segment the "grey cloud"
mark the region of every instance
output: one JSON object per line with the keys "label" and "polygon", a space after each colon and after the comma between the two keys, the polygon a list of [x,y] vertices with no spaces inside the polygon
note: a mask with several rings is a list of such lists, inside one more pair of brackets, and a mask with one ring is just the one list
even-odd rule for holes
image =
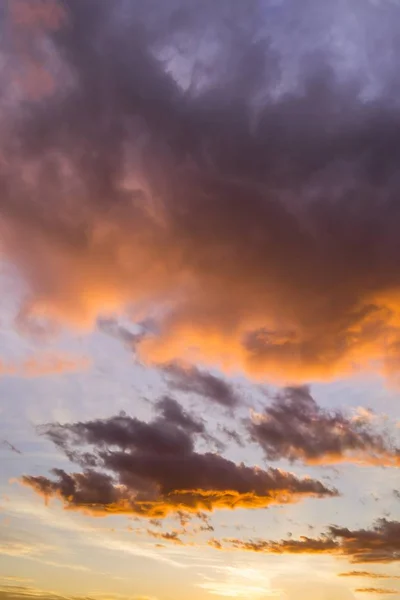
{"label": "grey cloud", "polygon": [[291,387],[279,392],[274,400],[264,410],[260,415],[256,414],[248,424],[248,430],[253,441],[259,444],[264,451],[267,459],[274,460],[285,458],[291,461],[297,460],[311,464],[321,464],[351,462],[374,465],[400,466],[400,449],[391,441],[387,433],[380,432],[365,418],[353,418],[338,410],[332,411],[326,410],[317,405],[308,387]]}
{"label": "grey cloud", "polygon": [[120,415],[112,418],[64,425],[56,424],[46,426],[42,430],[71,460],[82,467],[82,472],[69,474],[59,469],[53,469],[53,479],[43,476],[23,476],[22,482],[46,498],[57,497],[62,499],[68,507],[93,513],[108,514],[113,512],[132,513],[152,518],[163,517],[170,513],[210,511],[220,508],[245,507],[249,508],[266,507],[271,504],[295,502],[308,497],[335,497],[338,492],[311,478],[300,478],[288,472],[270,468],[265,470],[235,463],[217,454],[209,452],[202,454],[194,449],[193,421],[175,406],[164,402],[160,408],[173,408],[171,420],[167,420],[165,412],[163,416],[147,423],[126,415]]}

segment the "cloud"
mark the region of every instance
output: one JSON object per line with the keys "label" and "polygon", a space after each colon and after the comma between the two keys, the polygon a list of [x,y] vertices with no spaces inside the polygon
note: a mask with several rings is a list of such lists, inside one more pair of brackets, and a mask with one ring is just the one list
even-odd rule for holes
{"label": "cloud", "polygon": [[397,594],[397,596],[400,592],[396,590],[384,588],[364,587],[366,588],[357,588],[355,591],[359,593],[370,593],[383,595],[386,594]]}
{"label": "cloud", "polygon": [[157,402],[156,407],[160,411],[162,418],[169,422],[181,427],[189,433],[196,434],[200,433],[205,434],[205,427],[203,422],[197,420],[191,415],[187,411],[183,410],[182,406],[174,399],[168,396],[164,396]]}
{"label": "cloud", "polygon": [[57,0],[40,0],[33,4],[27,0],[11,0],[7,3],[2,20],[9,28],[8,33],[14,41],[13,48],[16,60],[11,61],[8,70],[14,94],[14,99],[19,96],[28,101],[37,102],[53,94],[56,86],[56,73],[53,65],[49,64],[43,44],[43,38],[47,33],[55,32],[65,25],[66,15],[62,3]]}
{"label": "cloud", "polygon": [[201,432],[199,425],[173,403],[164,400],[158,405],[162,415],[152,421],[145,422],[123,414],[112,418],[64,425],[54,424],[44,427],[41,431],[58,446],[71,460],[82,467],[82,472],[69,474],[60,469],[53,469],[54,479],[43,476],[23,476],[22,482],[47,499],[53,497],[61,498],[66,507],[94,514],[131,513],[152,518],[164,517],[170,513],[210,511],[220,508],[260,508],[275,504],[295,502],[308,497],[322,498],[336,496],[338,492],[311,478],[299,478],[288,472],[270,468],[266,470],[235,463],[217,454],[208,452],[201,454],[195,450],[195,436]]}
{"label": "cloud", "polygon": [[[248,541],[236,539],[229,539],[225,540],[229,544],[228,548],[255,552],[277,554],[328,554],[346,557],[353,563],[388,563],[400,561],[400,522],[380,518],[371,529],[352,530],[335,526],[330,526],[325,534],[318,538],[303,536],[298,539],[290,539],[278,541],[260,540],[252,540]],[[210,545],[221,550],[226,547],[217,540]]]}
{"label": "cloud", "polygon": [[99,330],[111,336],[121,340],[126,346],[134,350],[137,344],[143,339],[144,335],[142,332],[138,333],[134,333],[127,328],[119,324],[116,320],[109,318],[100,318],[97,323]]}
{"label": "cloud", "polygon": [[184,545],[184,543],[179,536],[179,532],[175,531],[171,532],[156,532],[151,530],[147,530],[148,535],[149,535],[154,538],[166,541],[171,542],[178,545]]}
{"label": "cloud", "polygon": [[15,447],[12,443],[7,440],[3,440],[0,445],[2,445],[9,449],[12,452],[21,455],[22,453],[19,449]]}
{"label": "cloud", "polygon": [[351,571],[347,572],[341,573],[338,575],[341,577],[362,577],[374,579],[400,579],[400,576],[392,575],[390,574],[378,573],[367,571]]}
{"label": "cloud", "polygon": [[311,579],[299,575],[293,578],[282,576],[274,578],[273,583],[274,587],[280,590],[284,595],[285,599],[290,600],[296,600],[299,598],[313,598],[313,600],[354,600],[355,597],[353,593],[345,587],[325,581],[317,576]]}
{"label": "cloud", "polygon": [[375,465],[400,466],[400,449],[392,445],[389,436],[376,432],[371,425],[369,417],[352,418],[339,411],[331,412],[320,408],[312,397],[308,387],[291,387],[280,392],[269,406],[260,414],[254,414],[248,425],[248,430],[252,440],[260,445],[269,461],[285,458],[291,461],[299,460],[307,464],[330,464],[344,462],[350,462],[367,465]]}
{"label": "cloud", "polygon": [[29,600],[33,598],[37,598],[40,600],[91,600],[88,596],[76,596],[66,595],[62,593],[51,590],[45,590],[31,586],[14,583],[15,584],[0,584],[0,600]]}
{"label": "cloud", "polygon": [[90,360],[85,357],[77,357],[66,354],[42,354],[30,357],[14,363],[0,359],[0,376],[20,376],[30,378],[79,371],[88,369],[90,365]]}
{"label": "cloud", "polygon": [[39,557],[44,553],[48,551],[53,551],[54,547],[34,541],[30,541],[26,539],[9,538],[3,534],[3,538],[0,543],[0,555],[4,555],[16,557],[34,558]]}
{"label": "cloud", "polygon": [[231,384],[212,374],[201,370],[199,370],[196,366],[173,363],[167,365],[163,365],[161,368],[166,377],[171,388],[182,392],[195,394],[226,407],[233,407],[240,402],[240,398]]}
{"label": "cloud", "polygon": [[0,554],[11,556],[22,556],[34,554],[39,551],[36,547],[31,544],[23,542],[13,541],[7,541],[0,543]]}
{"label": "cloud", "polygon": [[[400,360],[398,163],[400,114],[397,102],[399,83],[396,61],[398,8],[391,3],[354,2],[354,21],[345,26],[365,29],[362,55],[374,57],[366,68],[348,69],[347,43],[336,43],[340,4],[321,12],[318,0],[309,1],[301,10],[293,0],[276,3],[254,2],[250,10],[240,1],[202,2],[106,2],[100,9],[94,0],[65,1],[66,24],[34,33],[50,51],[41,59],[39,72],[50,73],[52,85],[38,83],[41,93],[11,102],[7,70],[2,76],[1,163],[2,196],[0,207],[1,252],[19,269],[29,290],[28,303],[32,313],[91,328],[98,316],[130,306],[137,320],[154,318],[157,332],[138,342],[138,353],[143,361],[162,363],[183,359],[287,382],[326,379],[367,367],[395,376]],[[8,35],[3,35],[1,50],[8,65],[23,63]],[[295,38],[298,59],[289,51]],[[385,48],[377,58],[373,47]]]}

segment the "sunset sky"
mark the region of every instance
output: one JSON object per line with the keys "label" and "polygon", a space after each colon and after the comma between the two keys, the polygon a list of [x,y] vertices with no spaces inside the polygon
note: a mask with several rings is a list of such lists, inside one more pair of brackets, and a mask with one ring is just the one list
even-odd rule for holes
{"label": "sunset sky", "polygon": [[348,600],[400,598],[400,4],[391,0],[0,0],[0,600],[270,600]]}

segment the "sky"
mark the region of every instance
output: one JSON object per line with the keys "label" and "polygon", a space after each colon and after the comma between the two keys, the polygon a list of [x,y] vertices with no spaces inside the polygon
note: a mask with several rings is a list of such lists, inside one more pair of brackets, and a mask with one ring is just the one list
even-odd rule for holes
{"label": "sky", "polygon": [[400,598],[400,172],[400,75],[398,70],[400,2],[393,0],[1,0],[0,15],[0,600],[218,600],[348,600]]}

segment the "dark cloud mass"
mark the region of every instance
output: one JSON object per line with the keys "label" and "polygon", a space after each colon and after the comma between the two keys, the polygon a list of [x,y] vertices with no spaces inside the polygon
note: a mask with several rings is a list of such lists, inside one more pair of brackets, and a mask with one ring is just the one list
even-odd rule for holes
{"label": "dark cloud mass", "polygon": [[162,370],[166,376],[169,384],[171,388],[183,392],[196,394],[226,407],[233,407],[239,403],[240,397],[235,391],[232,385],[220,378],[210,373],[200,370],[194,366],[180,365],[174,363],[162,366]]}
{"label": "dark cloud mass", "polygon": [[252,540],[248,541],[236,539],[229,539],[225,540],[229,545],[225,546],[218,541],[214,541],[212,545],[219,550],[229,547],[241,550],[277,554],[329,554],[346,557],[353,563],[388,563],[400,561],[400,522],[380,518],[371,529],[352,530],[335,526],[330,526],[325,534],[318,538],[312,538],[304,536],[298,539],[290,539],[278,541],[260,540]]}
{"label": "dark cloud mass", "polygon": [[176,400],[168,396],[164,396],[157,402],[156,406],[165,420],[181,427],[189,433],[195,434],[196,433],[205,433],[205,428],[204,423],[196,419],[184,410]]}
{"label": "dark cloud mass", "polygon": [[[99,315],[129,306],[139,319],[154,319],[157,332],[136,341],[140,359],[164,363],[183,358],[287,381],[303,381],[313,377],[328,378],[361,367],[376,368],[395,375],[400,360],[399,301],[400,272],[399,203],[400,110],[398,104],[399,75],[397,65],[399,7],[394,3],[353,0],[351,20],[344,2],[254,0],[251,4],[237,0],[180,2],[176,0],[123,1],[66,0],[61,3],[63,18],[31,18],[2,8],[0,52],[7,66],[0,78],[0,223],[1,251],[18,267],[31,291],[22,314],[51,317],[90,327]],[[19,53],[16,35],[30,51]]]}
{"label": "dark cloud mass", "polygon": [[194,435],[202,432],[201,427],[169,399],[164,398],[159,404],[161,416],[148,423],[123,414],[109,419],[75,423],[68,425],[53,424],[43,428],[43,433],[65,452],[69,459],[82,467],[82,472],[69,474],[60,469],[53,469],[54,479],[42,476],[24,476],[21,481],[46,498],[57,497],[63,500],[67,508],[102,514],[115,512],[132,513],[153,518],[162,517],[172,512],[187,511],[198,514],[200,510],[211,511],[218,508],[263,507],[273,504],[290,503],[309,497],[331,497],[337,495],[336,491],[328,488],[319,481],[308,478],[299,478],[290,473],[275,469],[264,470],[235,463],[217,454],[196,452],[194,445]]}
{"label": "dark cloud mass", "polygon": [[285,458],[291,461],[299,460],[309,464],[324,464],[346,462],[375,465],[400,466],[400,449],[391,443],[389,436],[377,432],[369,420],[374,416],[366,411],[364,416],[349,417],[339,411],[331,412],[319,407],[311,395],[308,387],[293,387],[284,389],[261,414],[254,414],[248,426],[252,440],[258,443],[264,451],[267,459],[274,460]]}

